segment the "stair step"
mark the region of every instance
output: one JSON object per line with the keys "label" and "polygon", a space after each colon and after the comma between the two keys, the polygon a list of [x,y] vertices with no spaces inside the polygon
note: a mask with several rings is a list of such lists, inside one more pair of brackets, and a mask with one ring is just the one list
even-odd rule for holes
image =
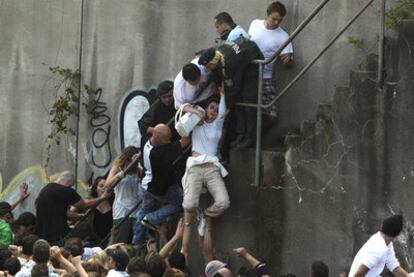
{"label": "stair step", "polygon": [[334,102],[337,106],[341,106],[343,104],[348,100],[350,93],[350,89],[349,87],[337,86],[335,89],[334,98]]}
{"label": "stair step", "polygon": [[316,130],[316,122],[308,120],[304,120],[301,122],[300,131],[301,135],[302,133],[302,137],[308,137],[314,135]]}
{"label": "stair step", "polygon": [[334,114],[335,108],[334,110],[334,105],[329,103],[324,103],[326,104],[321,104],[318,106],[317,113],[317,120],[332,121]]}
{"label": "stair step", "polygon": [[302,137],[300,135],[296,134],[289,134],[291,135],[286,135],[284,144],[288,147],[296,147],[300,146],[302,139]]}

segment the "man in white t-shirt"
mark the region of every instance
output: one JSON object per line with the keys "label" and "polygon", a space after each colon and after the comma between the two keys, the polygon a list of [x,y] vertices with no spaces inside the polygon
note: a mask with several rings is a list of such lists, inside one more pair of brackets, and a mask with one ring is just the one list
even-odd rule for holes
{"label": "man in white t-shirt", "polygon": [[[278,1],[277,1],[270,4],[267,9],[267,17],[263,20],[257,19],[252,21],[249,28],[250,39],[256,43],[266,59],[273,55],[280,46],[288,39],[289,35],[279,26],[283,20],[283,19],[286,14],[286,9],[284,5]],[[263,85],[263,104],[268,104],[276,97],[275,84],[273,79],[272,81],[272,76],[273,62],[266,65],[265,64],[263,76],[264,80]],[[279,57],[284,65],[289,65],[293,59],[293,50],[292,45],[290,42],[283,50]],[[277,110],[275,104],[271,107],[263,112],[273,117],[277,117]]]}
{"label": "man in white t-shirt", "polygon": [[[174,88],[173,97],[174,95],[175,108],[177,109],[186,103],[195,104],[201,104],[209,98],[213,94],[215,90],[215,86],[210,77],[210,72],[203,66],[198,64],[199,58],[195,58],[190,63],[186,64],[176,77],[174,81]],[[187,106],[182,110],[186,112],[191,112],[199,114],[202,119],[205,115],[196,109],[190,106]]]}
{"label": "man in white t-shirt", "polygon": [[360,277],[364,276],[371,277],[376,277],[381,275],[385,265],[388,269],[394,276],[401,277],[408,277],[410,276],[400,265],[396,258],[392,242],[401,232],[403,225],[403,217],[400,215],[394,215],[387,218],[381,223],[380,231],[370,237],[370,238],[362,247],[358,252],[353,261],[349,274],[350,277]]}

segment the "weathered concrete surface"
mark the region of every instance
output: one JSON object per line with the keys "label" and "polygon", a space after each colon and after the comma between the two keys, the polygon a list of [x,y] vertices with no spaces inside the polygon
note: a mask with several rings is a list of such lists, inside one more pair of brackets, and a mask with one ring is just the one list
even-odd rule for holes
{"label": "weathered concrete surface", "polygon": [[[391,66],[397,85],[388,87],[386,138],[386,183],[376,184],[374,135],[375,129],[375,85],[369,72],[352,72],[349,84],[349,71],[365,60],[365,53],[353,48],[344,36],[292,90],[280,103],[280,116],[277,130],[300,129],[300,133],[286,137],[286,151],[279,153],[265,152],[265,186],[258,189],[249,186],[253,173],[253,152],[233,153],[229,183],[232,205],[228,213],[217,221],[217,248],[228,253],[233,247],[245,245],[258,257],[269,262],[273,275],[294,271],[299,277],[308,275],[311,262],[317,259],[325,260],[335,276],[343,266],[350,264],[352,256],[369,234],[375,231],[381,217],[393,211],[403,210],[409,220],[412,216],[411,202],[413,185],[412,172],[411,117],[412,91],[412,60],[407,47],[412,45],[412,27],[408,22],[403,28],[394,53],[398,58],[398,65]],[[0,31],[2,35],[0,55],[1,134],[0,138],[1,174],[6,184],[19,172],[45,159],[44,142],[49,131],[48,110],[53,99],[55,81],[44,64],[75,69],[81,67],[83,83],[102,89],[102,106],[108,108],[102,113],[112,120],[103,126],[108,135],[101,133],[93,139],[101,143],[109,139],[103,148],[97,149],[91,144],[93,128],[82,110],[78,172],[81,178],[88,178],[91,172],[99,174],[105,171],[104,161],[113,158],[119,148],[117,139],[120,101],[133,86],[146,91],[164,79],[172,79],[183,64],[189,61],[195,51],[212,45],[215,37],[212,20],[214,15],[223,10],[229,11],[237,21],[247,28],[252,19],[263,17],[266,5],[271,1],[189,1],[178,0],[158,1],[84,1],[81,25],[81,0],[61,1],[4,1],[0,2]],[[332,1],[327,8],[295,41],[295,66],[288,71],[278,70],[283,84],[304,66],[362,4],[359,0]],[[59,147],[54,147],[49,173],[74,168],[74,137],[70,137]],[[285,30],[292,31],[319,1],[286,0],[289,14],[284,23]],[[376,7],[365,14],[347,34],[374,40],[376,31]],[[412,254],[407,246],[402,253],[411,270]],[[235,268],[241,262],[231,255],[230,263]],[[411,237],[406,234],[401,241],[411,246]]]}

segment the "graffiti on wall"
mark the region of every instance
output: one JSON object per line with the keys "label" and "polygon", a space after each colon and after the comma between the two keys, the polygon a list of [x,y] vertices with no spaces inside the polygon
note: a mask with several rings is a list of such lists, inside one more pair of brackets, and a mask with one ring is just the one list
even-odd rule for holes
{"label": "graffiti on wall", "polygon": [[96,99],[93,106],[91,110],[91,118],[88,125],[92,128],[91,137],[92,148],[91,151],[91,162],[95,167],[100,168],[106,168],[111,162],[112,158],[110,137],[111,135],[111,117],[107,113],[108,108],[107,103],[101,100],[103,90],[100,88],[95,91]]}
{"label": "graffiti on wall", "polygon": [[149,108],[151,101],[150,102],[151,96],[146,92],[141,90],[135,89],[131,89],[125,93],[125,96],[121,102],[118,114],[119,114],[119,133],[120,150],[129,145],[140,147],[141,135],[139,128],[137,123],[139,120]]}

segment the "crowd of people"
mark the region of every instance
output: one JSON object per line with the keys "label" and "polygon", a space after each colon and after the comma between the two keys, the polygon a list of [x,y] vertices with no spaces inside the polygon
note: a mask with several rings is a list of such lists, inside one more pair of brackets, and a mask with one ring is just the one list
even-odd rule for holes
{"label": "crowd of people", "polygon": [[[111,276],[170,277],[191,276],[190,265],[194,267],[190,251],[192,229],[197,218],[197,233],[204,262],[203,269],[207,277],[231,277],[233,273],[226,263],[215,259],[213,233],[214,220],[230,207],[230,199],[224,179],[228,173],[224,165],[229,159],[229,148],[244,149],[254,145],[256,114],[254,109],[236,105],[237,102],[257,103],[258,67],[252,60],[268,58],[288,39],[288,34],[279,26],[287,12],[285,6],[277,0],[268,6],[265,19],[253,19],[247,32],[241,26],[236,24],[228,12],[221,12],[214,17],[215,29],[220,36],[215,46],[199,52],[179,72],[174,81],[166,80],[159,84],[156,91],[158,99],[137,122],[142,138],[140,146],[128,146],[119,153],[107,175],[96,178],[90,188],[90,196],[84,199],[72,188],[76,183],[75,176],[66,170],[53,182],[45,186],[36,197],[36,215],[30,212],[22,213],[16,221],[12,220],[12,209],[29,196],[27,185],[23,184],[17,201],[11,205],[5,202],[0,202],[0,269],[4,275],[29,276],[37,277],[61,275],[68,276]],[[409,276],[401,267],[395,257],[392,242],[402,229],[402,216],[394,216],[383,221],[380,231],[372,237],[359,251],[350,269],[349,276],[378,276],[385,264],[398,277]],[[270,276],[267,266],[242,247],[233,250],[235,255],[244,259],[250,266],[240,268],[237,274],[241,276]],[[189,135],[181,137],[172,123],[177,110],[199,117],[198,123]],[[263,74],[263,103],[270,103],[276,96],[272,63],[265,66]],[[329,275],[328,267],[321,260],[312,264],[312,277],[325,277]],[[277,58],[286,66],[293,61],[293,47],[289,43]],[[212,197],[211,205],[205,208],[200,205],[200,196],[206,192]],[[277,108],[266,109],[263,116],[273,120],[277,119]],[[175,225],[175,232],[168,232]]]}

